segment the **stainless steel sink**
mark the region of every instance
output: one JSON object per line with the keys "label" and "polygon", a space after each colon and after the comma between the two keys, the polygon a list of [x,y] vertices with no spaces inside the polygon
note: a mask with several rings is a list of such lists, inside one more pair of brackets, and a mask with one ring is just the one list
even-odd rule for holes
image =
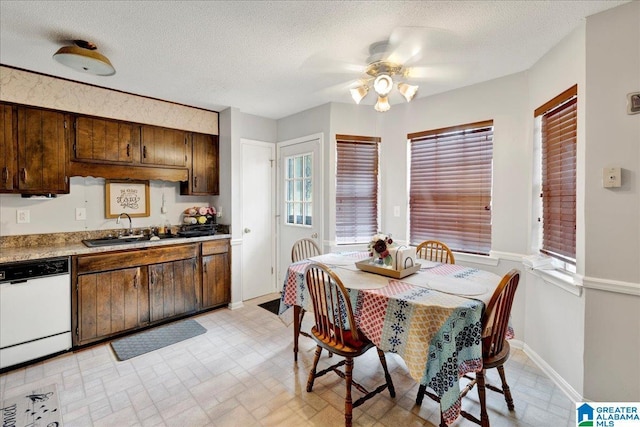
{"label": "stainless steel sink", "polygon": [[[88,247],[100,247],[105,246],[124,245],[137,243],[146,242],[151,240],[151,236],[135,235],[137,236],[115,237],[108,237],[93,239],[87,239],[81,241]],[[180,236],[174,235],[165,235],[163,236],[159,236],[161,241],[170,238],[176,238]]]}

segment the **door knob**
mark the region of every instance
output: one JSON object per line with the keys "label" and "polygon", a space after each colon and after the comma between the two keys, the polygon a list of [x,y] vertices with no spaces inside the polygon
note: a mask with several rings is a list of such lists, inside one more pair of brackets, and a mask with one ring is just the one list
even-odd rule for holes
{"label": "door knob", "polygon": [[244,233],[250,233],[251,231],[252,230],[248,228],[244,228]]}
{"label": "door knob", "polygon": [[318,238],[318,233],[316,233],[318,232],[314,233],[310,236],[315,239],[316,238]]}

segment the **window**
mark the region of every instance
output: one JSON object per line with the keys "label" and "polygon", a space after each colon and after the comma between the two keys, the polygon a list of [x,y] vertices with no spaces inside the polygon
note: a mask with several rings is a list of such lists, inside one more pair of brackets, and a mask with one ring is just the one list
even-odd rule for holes
{"label": "window", "polygon": [[307,153],[286,158],[285,161],[286,168],[285,173],[285,200],[286,224],[312,226],[312,153]]}
{"label": "window", "polygon": [[569,89],[535,110],[534,115],[540,122],[541,166],[541,180],[542,190],[540,196],[542,200],[542,214],[539,220],[542,224],[542,235],[541,252],[568,263],[575,264],[576,250],[576,159],[577,137],[577,85]]}
{"label": "window", "polygon": [[371,236],[378,232],[378,162],[380,138],[372,137],[341,135],[336,135],[337,149],[336,200],[336,240],[338,244],[363,243],[369,242]]}
{"label": "window", "polygon": [[409,196],[410,226],[410,243],[416,245],[425,240],[434,239],[442,241],[455,251],[488,255],[491,248],[491,208],[493,121],[485,121],[455,127],[426,131],[407,135],[410,142],[410,192]]}

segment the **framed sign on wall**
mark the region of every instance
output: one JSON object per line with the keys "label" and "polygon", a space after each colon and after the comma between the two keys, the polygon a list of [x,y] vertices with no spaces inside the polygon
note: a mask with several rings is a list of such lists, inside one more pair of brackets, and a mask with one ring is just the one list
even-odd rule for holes
{"label": "framed sign on wall", "polygon": [[146,217],[150,216],[150,204],[149,181],[107,180],[105,184],[105,196],[106,218],[115,218],[123,213],[127,213],[131,217]]}

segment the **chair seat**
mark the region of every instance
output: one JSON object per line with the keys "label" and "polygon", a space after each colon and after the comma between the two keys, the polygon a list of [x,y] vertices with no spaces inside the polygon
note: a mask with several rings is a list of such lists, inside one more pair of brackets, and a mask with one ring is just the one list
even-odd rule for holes
{"label": "chair seat", "polygon": [[510,346],[507,340],[504,340],[503,347],[501,352],[491,357],[487,357],[487,358],[483,360],[483,369],[489,369],[504,365],[504,363],[508,360],[510,353]]}
{"label": "chair seat", "polygon": [[327,350],[344,357],[356,357],[363,354],[375,345],[363,336],[365,334],[359,333],[359,339],[357,340],[353,339],[351,331],[343,331],[344,344],[337,343],[334,337],[328,336],[320,331],[314,326],[311,330],[311,334],[317,343],[319,345]]}

